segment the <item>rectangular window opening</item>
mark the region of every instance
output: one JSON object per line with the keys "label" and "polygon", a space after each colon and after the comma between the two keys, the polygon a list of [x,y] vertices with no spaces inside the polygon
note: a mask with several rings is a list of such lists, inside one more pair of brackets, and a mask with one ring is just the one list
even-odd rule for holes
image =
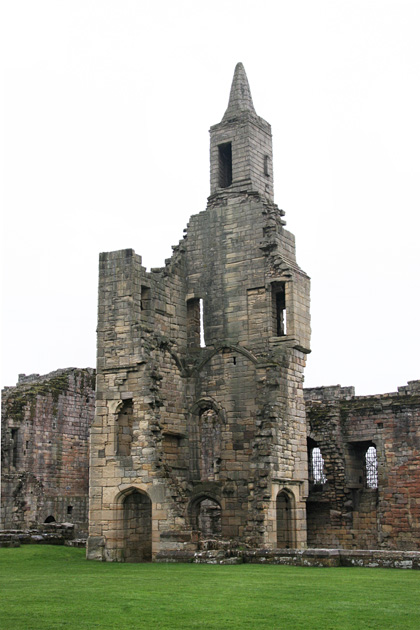
{"label": "rectangular window opening", "polygon": [[275,336],[279,337],[287,335],[287,324],[286,301],[285,282],[274,283],[272,288],[273,294],[273,325]]}
{"label": "rectangular window opening", "polygon": [[352,487],[375,489],[378,487],[378,464],[376,447],[373,442],[365,441],[353,442],[349,444],[348,456],[346,461],[348,483]]}
{"label": "rectangular window opening", "polygon": [[229,143],[225,143],[218,146],[219,158],[219,185],[221,188],[225,188],[229,187],[232,183],[232,145],[229,141]]}
{"label": "rectangular window opening", "polygon": [[264,175],[268,177],[270,175],[269,170],[269,157],[270,156],[266,155],[264,157]]}
{"label": "rectangular window opening", "polygon": [[150,309],[150,288],[145,286],[141,286],[141,310],[142,312],[151,310]]}
{"label": "rectangular window opening", "polygon": [[187,347],[192,348],[205,347],[204,326],[204,312],[203,299],[199,298],[192,298],[187,301]]}
{"label": "rectangular window opening", "polygon": [[200,334],[199,332],[200,338],[200,347],[204,348],[206,346],[205,342],[204,331],[204,304],[203,299],[199,299],[200,319]]}

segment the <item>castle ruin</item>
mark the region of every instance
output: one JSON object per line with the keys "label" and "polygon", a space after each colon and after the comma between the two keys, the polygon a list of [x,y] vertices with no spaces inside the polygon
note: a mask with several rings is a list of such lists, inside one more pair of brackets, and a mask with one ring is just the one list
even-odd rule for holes
{"label": "castle ruin", "polygon": [[[132,249],[100,254],[96,412],[93,370],[61,370],[45,376],[21,376],[18,385],[2,391],[2,529],[22,529],[56,521],[73,523],[79,533],[86,531],[89,486],[89,531],[87,558],[112,561],[189,560],[201,549],[259,550],[263,562],[282,549],[283,561],[290,549],[381,550],[385,557],[372,563],[387,562],[386,553],[395,553],[394,566],[406,566],[402,553],[420,552],[420,381],[411,381],[394,393],[372,396],[356,396],[353,388],[336,386],[303,389],[303,372],[310,347],[309,278],[296,263],[294,237],[285,229],[284,214],[274,203],[271,133],[269,124],[256,115],[243,65],[236,65],[228,106],[221,122],[210,129],[210,196],[205,210],[191,217],[183,238],[164,267],[147,271]],[[363,550],[358,556],[347,562],[363,563]]]}
{"label": "castle ruin", "polygon": [[310,350],[309,279],[296,262],[294,237],[284,228],[283,212],[274,204],[271,126],[256,114],[244,68],[236,65],[228,107],[220,123],[210,128],[210,173],[211,191],[206,210],[191,217],[183,238],[164,267],[147,272],[132,249],[100,254],[96,417],[91,429],[90,472],[90,499],[88,557],[113,560],[153,559],[162,550],[176,550],[188,544],[194,547],[204,537],[258,546],[303,548],[306,544],[305,502],[308,491],[306,423],[302,384],[306,355]]}

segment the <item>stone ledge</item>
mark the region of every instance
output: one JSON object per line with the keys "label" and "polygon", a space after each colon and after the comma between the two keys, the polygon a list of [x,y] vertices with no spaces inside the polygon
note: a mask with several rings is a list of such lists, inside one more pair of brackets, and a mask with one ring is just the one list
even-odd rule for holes
{"label": "stone ledge", "polygon": [[155,562],[179,562],[213,564],[240,564],[244,563],[289,565],[294,566],[323,567],[353,567],[415,569],[420,569],[420,552],[414,551],[357,550],[329,549],[308,549],[304,550],[288,549],[258,549],[237,551],[234,556],[222,550],[211,550],[198,552],[178,550],[167,550],[159,552],[155,558]]}

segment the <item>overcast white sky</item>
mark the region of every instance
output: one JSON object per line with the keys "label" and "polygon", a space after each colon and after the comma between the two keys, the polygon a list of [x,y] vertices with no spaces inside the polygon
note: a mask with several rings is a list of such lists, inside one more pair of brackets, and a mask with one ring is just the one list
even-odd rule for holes
{"label": "overcast white sky", "polygon": [[181,236],[190,215],[205,209],[209,188],[209,126],[220,121],[226,108],[235,64],[241,60],[245,65],[257,113],[273,125],[275,200],[286,212],[287,227],[296,235],[298,262],[312,278],[312,352],[308,360],[305,385],[355,385],[357,394],[384,393],[419,377],[420,88],[420,1],[357,1],[213,0],[209,2],[178,0],[8,0],[1,7],[4,124],[2,130],[3,247],[2,385],[15,385],[19,373],[46,373],[58,368],[95,366],[97,279],[99,252],[133,247],[148,268],[162,265]]}

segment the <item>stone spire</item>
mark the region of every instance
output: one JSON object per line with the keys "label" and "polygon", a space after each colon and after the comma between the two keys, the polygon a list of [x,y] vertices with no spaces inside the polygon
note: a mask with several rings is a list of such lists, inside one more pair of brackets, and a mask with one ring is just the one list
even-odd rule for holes
{"label": "stone spire", "polygon": [[223,117],[222,122],[236,117],[246,111],[256,115],[248,81],[244,67],[242,63],[238,63],[236,66],[232,83],[228,107]]}

